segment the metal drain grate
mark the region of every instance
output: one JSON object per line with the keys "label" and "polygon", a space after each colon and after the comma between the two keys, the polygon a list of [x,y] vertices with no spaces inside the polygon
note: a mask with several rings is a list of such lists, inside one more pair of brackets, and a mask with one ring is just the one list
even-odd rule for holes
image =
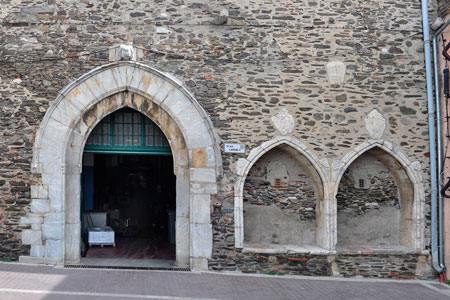
{"label": "metal drain grate", "polygon": [[123,266],[109,266],[89,265],[64,265],[64,268],[84,268],[105,269],[111,269],[132,270],[148,270],[169,271],[184,271],[188,272],[191,271],[190,268],[174,267],[143,267]]}

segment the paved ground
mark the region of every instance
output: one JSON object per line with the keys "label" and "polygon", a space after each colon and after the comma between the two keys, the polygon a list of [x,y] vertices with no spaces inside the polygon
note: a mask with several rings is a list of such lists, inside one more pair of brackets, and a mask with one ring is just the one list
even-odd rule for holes
{"label": "paved ground", "polygon": [[117,270],[79,269],[65,269],[60,267],[36,266],[12,263],[0,263],[0,300],[27,300],[32,299],[59,300],[68,299],[72,300],[91,299],[97,300],[110,299],[163,299],[176,300],[199,299],[275,299],[279,300],[286,299],[408,299],[445,299],[450,298],[450,288],[437,282],[429,281],[408,281],[322,278],[254,276],[222,274],[206,272],[202,273],[166,271],[139,271]]}

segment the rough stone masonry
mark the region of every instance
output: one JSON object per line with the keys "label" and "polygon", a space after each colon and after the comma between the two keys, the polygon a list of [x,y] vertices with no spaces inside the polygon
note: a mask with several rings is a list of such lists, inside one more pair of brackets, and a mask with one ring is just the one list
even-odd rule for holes
{"label": "rough stone masonry", "polygon": [[[16,259],[20,257],[44,258],[51,254],[49,243],[40,233],[51,210],[41,173],[31,171],[36,134],[46,113],[62,89],[87,72],[111,62],[109,54],[111,48],[123,44],[132,45],[138,53],[136,61],[171,75],[181,81],[210,119],[222,151],[217,193],[210,193],[211,252],[205,254],[208,269],[268,273],[273,271],[293,274],[423,278],[432,275],[429,265],[429,159],[425,78],[420,3],[412,0],[234,1],[177,0],[97,1],[12,0],[0,2],[0,257]],[[262,190],[254,201],[266,204],[273,196],[280,213],[299,214],[300,219],[309,220],[308,246],[298,240],[278,243],[246,244],[245,232],[244,182],[247,196],[253,183],[245,177],[265,154],[285,147],[291,149],[280,153],[280,164],[286,159],[296,161],[306,180],[286,189],[287,196],[264,180]],[[353,191],[348,182],[353,180],[346,171],[365,151],[375,151],[376,164],[381,164],[387,183],[379,184],[369,175],[362,176],[381,189],[379,195],[392,198],[386,207],[398,210],[398,235],[403,236],[394,248],[371,241],[369,249],[354,245],[349,249],[335,248],[339,238],[339,211],[342,203],[357,210],[367,206],[360,199],[341,192]],[[245,144],[246,153],[228,153],[222,150],[226,143]],[[396,213],[377,215],[381,224],[389,224],[384,219]],[[435,4],[432,0],[431,15],[435,13]],[[271,234],[260,241],[272,240]]]}

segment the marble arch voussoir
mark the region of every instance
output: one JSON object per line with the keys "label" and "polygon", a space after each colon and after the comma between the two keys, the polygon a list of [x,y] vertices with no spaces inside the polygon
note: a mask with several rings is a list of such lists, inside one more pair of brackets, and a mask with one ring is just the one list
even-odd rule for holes
{"label": "marble arch voussoir", "polygon": [[[208,116],[199,104],[178,79],[148,66],[134,62],[118,62],[96,68],[77,79],[62,90],[47,111],[37,133],[33,151],[32,171],[42,175],[42,186],[34,187],[38,190],[45,189],[49,192],[44,199],[32,199],[36,202],[48,201],[52,213],[42,212],[43,222],[42,231],[36,230],[24,234],[37,237],[32,243],[42,251],[33,251],[28,259],[40,262],[56,263],[73,262],[79,260],[79,179],[81,168],[81,160],[84,144],[90,132],[104,116],[124,106],[132,107],[156,121],[171,142],[177,175],[177,263],[205,270],[212,251],[212,235],[210,217],[207,213],[210,209],[210,195],[217,192],[217,177],[222,171],[222,162],[218,141],[218,137]],[[164,116],[160,119],[155,120],[154,110],[161,110]],[[60,212],[58,220],[52,215],[53,211]],[[198,194],[199,186],[208,186]],[[181,133],[181,139],[176,137],[176,132]]]}

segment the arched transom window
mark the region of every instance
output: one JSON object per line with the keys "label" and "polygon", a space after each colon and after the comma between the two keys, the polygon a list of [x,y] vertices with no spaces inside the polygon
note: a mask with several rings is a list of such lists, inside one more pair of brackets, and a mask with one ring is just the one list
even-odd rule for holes
{"label": "arched transom window", "polygon": [[90,153],[107,153],[140,154],[169,155],[171,154],[169,143],[161,130],[156,124],[144,115],[130,108],[123,108],[107,116],[94,128],[87,141],[85,148],[85,152]]}

